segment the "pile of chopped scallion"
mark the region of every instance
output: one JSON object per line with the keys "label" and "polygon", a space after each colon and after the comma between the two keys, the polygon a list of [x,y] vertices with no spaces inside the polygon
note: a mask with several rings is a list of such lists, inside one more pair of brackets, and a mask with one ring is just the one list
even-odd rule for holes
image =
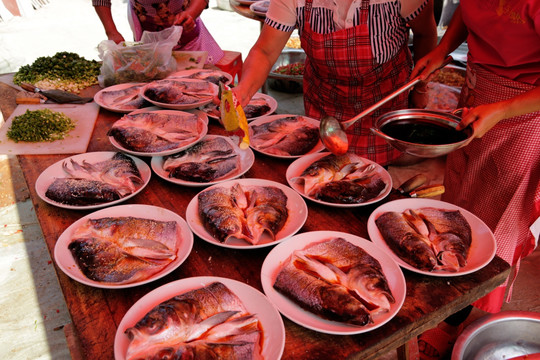
{"label": "pile of chopped scallion", "polygon": [[49,109],[43,109],[41,110],[28,110],[23,114],[15,117],[10,127],[7,132],[7,137],[16,142],[39,142],[46,141],[50,142],[63,139],[75,126],[75,122],[63,113],[53,111]]}

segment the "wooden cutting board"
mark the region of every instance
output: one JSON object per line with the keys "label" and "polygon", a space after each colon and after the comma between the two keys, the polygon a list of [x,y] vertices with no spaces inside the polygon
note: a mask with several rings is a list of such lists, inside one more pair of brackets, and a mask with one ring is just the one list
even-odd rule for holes
{"label": "wooden cutting board", "polygon": [[[93,132],[99,110],[99,107],[95,102],[83,104],[44,104],[18,105],[2,127],[0,129],[0,154],[15,155],[61,154],[74,154],[86,152],[91,137]],[[41,142],[37,143],[19,142],[17,143],[7,138],[6,134],[11,124],[14,117],[23,114],[28,110],[32,111],[46,108],[57,112],[61,112],[76,121],[76,126],[64,139],[51,142]]]}

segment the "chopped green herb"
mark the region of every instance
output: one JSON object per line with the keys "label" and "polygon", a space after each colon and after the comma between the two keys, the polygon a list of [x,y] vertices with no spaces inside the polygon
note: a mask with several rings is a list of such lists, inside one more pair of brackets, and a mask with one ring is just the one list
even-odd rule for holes
{"label": "chopped green herb", "polygon": [[10,127],[7,132],[7,137],[16,142],[35,142],[48,141],[50,142],[63,139],[71,130],[75,128],[75,124],[72,119],[60,112],[55,112],[47,109],[33,111],[28,110],[23,114],[15,117]]}

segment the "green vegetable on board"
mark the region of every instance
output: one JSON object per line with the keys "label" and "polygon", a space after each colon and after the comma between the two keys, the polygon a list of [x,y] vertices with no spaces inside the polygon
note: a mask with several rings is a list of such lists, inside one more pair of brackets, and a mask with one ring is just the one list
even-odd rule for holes
{"label": "green vegetable on board", "polygon": [[51,142],[63,139],[75,126],[75,122],[63,113],[52,111],[49,109],[29,111],[28,109],[24,114],[15,117],[10,127],[7,132],[7,137],[16,142],[37,142],[46,141]]}

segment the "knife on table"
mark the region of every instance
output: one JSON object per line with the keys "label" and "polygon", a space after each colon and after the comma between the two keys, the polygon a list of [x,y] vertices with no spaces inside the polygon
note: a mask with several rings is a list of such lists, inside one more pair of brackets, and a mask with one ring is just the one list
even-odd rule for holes
{"label": "knife on table", "polygon": [[48,99],[57,103],[62,104],[68,103],[81,104],[88,103],[94,99],[90,97],[82,97],[72,93],[65,91],[56,89],[48,90],[44,90],[37,87],[31,84],[25,83],[21,83],[20,85],[24,90],[40,94],[44,96]]}

